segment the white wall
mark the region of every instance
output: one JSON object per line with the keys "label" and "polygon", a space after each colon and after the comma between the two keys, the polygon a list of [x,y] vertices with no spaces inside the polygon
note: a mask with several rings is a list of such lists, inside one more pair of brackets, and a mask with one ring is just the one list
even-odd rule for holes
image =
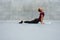
{"label": "white wall", "polygon": [[39,15],[37,14],[39,14],[37,10],[40,6],[41,7],[44,9],[45,13],[45,20],[60,20],[60,0],[37,0],[39,1],[35,0],[0,0],[0,20],[17,20],[21,19],[22,20],[30,20],[38,17]]}

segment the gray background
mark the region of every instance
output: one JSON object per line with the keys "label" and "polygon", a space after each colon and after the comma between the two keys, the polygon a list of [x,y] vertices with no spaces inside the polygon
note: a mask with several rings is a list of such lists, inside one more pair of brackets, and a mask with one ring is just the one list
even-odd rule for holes
{"label": "gray background", "polygon": [[43,8],[45,13],[45,17],[44,20],[60,20],[60,0],[0,0],[0,20],[30,20],[36,18],[38,18],[39,14],[37,10],[40,6],[41,7]]}

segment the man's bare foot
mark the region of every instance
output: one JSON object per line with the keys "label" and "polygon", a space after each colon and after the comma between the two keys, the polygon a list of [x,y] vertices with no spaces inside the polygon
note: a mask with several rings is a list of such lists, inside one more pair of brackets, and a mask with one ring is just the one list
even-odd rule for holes
{"label": "man's bare foot", "polygon": [[44,23],[40,22],[42,23],[40,24],[46,24]]}

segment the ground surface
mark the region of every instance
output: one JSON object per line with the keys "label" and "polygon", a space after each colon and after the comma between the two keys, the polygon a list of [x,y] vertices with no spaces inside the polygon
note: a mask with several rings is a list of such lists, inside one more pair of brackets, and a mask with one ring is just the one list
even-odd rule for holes
{"label": "ground surface", "polygon": [[49,22],[48,24],[48,22],[45,24],[39,24],[41,23],[35,24],[23,24],[25,23],[21,24],[18,24],[18,21],[0,21],[0,40],[60,40],[60,21],[51,21],[51,23]]}

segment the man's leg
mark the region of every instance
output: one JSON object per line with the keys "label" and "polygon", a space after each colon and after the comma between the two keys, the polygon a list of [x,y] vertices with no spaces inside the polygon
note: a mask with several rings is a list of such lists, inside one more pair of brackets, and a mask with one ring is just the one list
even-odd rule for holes
{"label": "man's leg", "polygon": [[34,23],[34,24],[39,22],[39,20],[37,19],[35,19],[31,21],[24,21],[24,23]]}
{"label": "man's leg", "polygon": [[[26,23],[31,23],[35,24],[39,22],[38,18],[35,19],[30,21],[24,21],[25,24]],[[24,23],[23,22],[22,20],[21,22],[18,23],[20,24]]]}

